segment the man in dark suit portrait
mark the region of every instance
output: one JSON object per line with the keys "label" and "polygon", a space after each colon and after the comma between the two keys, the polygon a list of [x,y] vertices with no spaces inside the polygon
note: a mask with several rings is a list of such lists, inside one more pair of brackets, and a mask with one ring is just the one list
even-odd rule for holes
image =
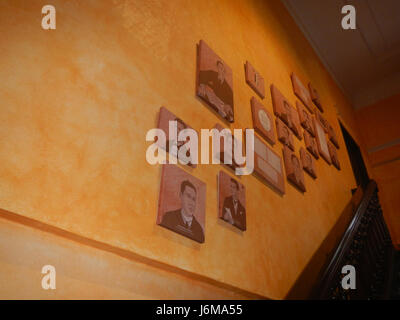
{"label": "man in dark suit portrait", "polygon": [[[186,145],[185,145],[188,140],[188,137],[186,141],[179,141],[178,139],[179,133],[183,130],[187,128],[187,126],[181,119],[177,118],[171,121],[176,121],[177,127],[177,133],[176,140],[172,140],[168,139],[166,144],[167,146],[167,151],[169,152],[177,158],[182,147],[183,152],[186,152],[186,156],[190,158],[190,152]],[[189,159],[188,165],[193,165],[191,161]]]}
{"label": "man in dark suit portrait", "polygon": [[205,241],[203,229],[199,223],[196,219],[194,215],[196,210],[197,192],[196,188],[192,183],[186,180],[181,183],[180,192],[181,208],[177,210],[173,211],[166,212],[163,217],[161,225],[201,243]]}
{"label": "man in dark suit portrait", "polygon": [[216,61],[217,67],[218,72],[211,70],[204,70],[199,72],[199,90],[198,88],[199,95],[209,102],[213,106],[217,109],[220,114],[229,121],[233,121],[233,93],[232,89],[226,80],[225,75],[225,67],[223,62],[219,60]]}
{"label": "man in dark suit portrait", "polygon": [[246,213],[245,209],[239,200],[239,185],[237,181],[231,178],[230,184],[231,196],[226,197],[223,204],[222,215],[223,213],[223,219],[226,221],[242,230],[246,230]]}

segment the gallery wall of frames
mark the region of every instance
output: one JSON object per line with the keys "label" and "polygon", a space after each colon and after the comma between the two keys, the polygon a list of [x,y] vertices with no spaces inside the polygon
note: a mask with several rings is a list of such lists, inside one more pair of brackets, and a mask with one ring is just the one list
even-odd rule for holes
{"label": "gallery wall of frames", "polygon": [[[254,140],[255,173],[265,185],[283,196],[287,183],[293,186],[301,193],[307,192],[304,174],[308,174],[313,179],[309,183],[319,183],[315,163],[321,159],[337,170],[341,170],[337,152],[339,145],[336,133],[332,126],[323,115],[324,107],[317,90],[310,82],[306,86],[293,71],[290,76],[294,94],[297,98],[294,102],[296,109],[274,84],[269,84],[274,116],[264,106],[262,101],[266,94],[266,84],[263,76],[253,66],[250,62],[245,61],[243,77],[248,85],[253,89],[255,96],[249,97],[249,105],[240,107],[251,108],[253,127],[257,134]],[[200,243],[205,242],[206,184],[190,174],[179,168],[177,164],[164,164],[162,169],[157,220],[157,224]],[[215,114],[216,120],[233,123],[235,114],[232,69],[202,39],[197,46],[196,94]],[[223,160],[232,156],[235,151],[232,132],[231,137],[225,137],[232,146],[226,150],[222,147],[219,158],[228,171],[221,170],[218,175],[218,186],[217,190],[218,210],[215,215],[243,232],[246,231],[246,203],[245,186],[234,177],[236,165],[234,159],[231,164],[226,164]],[[158,115],[158,128],[164,131],[167,137],[170,137],[169,123],[176,120],[177,128],[173,141],[168,140],[164,148],[178,158],[179,163],[195,167],[190,161],[182,161],[190,157],[189,142],[177,139],[180,131],[191,127],[185,122],[162,106]],[[271,149],[278,139],[282,147],[282,153],[277,153]],[[305,143],[296,150],[294,139]],[[217,122],[216,127],[220,132],[225,128]],[[222,137],[221,146],[225,145]]]}
{"label": "gallery wall of frames", "polygon": [[[190,287],[195,279],[227,290],[272,298],[284,298],[302,271],[332,230],[350,200],[355,181],[337,118],[359,143],[351,105],[330,76],[280,0],[206,1],[53,1],[58,17],[56,30],[45,31],[40,27],[41,2],[3,0],[0,12],[0,27],[7,42],[2,53],[0,128],[0,208],[57,230],[64,235],[75,235],[93,241],[164,273],[169,280],[179,278]],[[170,156],[169,148],[182,150],[188,164],[149,164],[145,154],[153,141],[145,141],[150,129],[160,128],[167,132],[170,120],[176,121],[178,130],[190,128],[200,133],[201,129],[254,129],[254,172],[249,175],[236,175],[235,170],[241,166],[233,161],[231,165],[192,163],[183,143],[167,139],[164,154]],[[117,280],[132,289],[140,286],[154,292],[191,296],[177,283],[173,292],[150,272],[143,274],[143,282]],[[84,259],[63,261],[63,251],[46,247],[60,266],[67,262],[74,266],[56,270],[81,270]],[[34,259],[33,255],[9,256],[6,264],[0,264],[0,282],[9,278],[7,266]],[[12,285],[16,292],[25,292],[23,273]],[[7,253],[19,252],[10,240]],[[118,279],[118,268],[109,267],[106,274],[113,273]],[[223,149],[217,158],[226,158]]]}

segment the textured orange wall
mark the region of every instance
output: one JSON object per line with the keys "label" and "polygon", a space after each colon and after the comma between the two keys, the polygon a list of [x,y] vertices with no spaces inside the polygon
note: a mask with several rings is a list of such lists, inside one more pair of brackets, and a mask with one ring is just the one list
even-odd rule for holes
{"label": "textured orange wall", "polygon": [[384,215],[388,224],[394,244],[400,249],[400,146],[400,94],[398,94],[367,107],[357,110],[356,114],[357,122],[366,149],[369,150],[368,157],[372,167],[370,171],[373,178],[377,181],[380,192],[380,199]]}
{"label": "textured orange wall", "polygon": [[[107,244],[215,281],[270,298],[283,298],[335,223],[351,197],[350,189],[356,186],[337,120],[337,113],[352,134],[358,139],[352,110],[279,0],[164,1],[156,0],[51,1],[57,10],[57,31],[41,30],[41,9],[48,1],[2,0],[0,14],[0,120],[0,207],[19,214]],[[155,127],[159,107],[164,105],[195,129],[212,128],[219,120],[195,98],[196,43],[202,38],[230,65],[234,73],[235,122],[231,128],[243,128],[252,126],[250,100],[253,92],[245,83],[243,65],[247,59],[264,75],[268,87],[273,82],[294,105],[295,100],[289,75],[293,71],[306,83],[311,80],[319,91],[326,110],[325,115],[337,132],[341,148],[338,153],[343,169],[339,172],[322,160],[317,161],[318,178],[315,182],[306,174],[307,192],[303,195],[287,184],[285,194],[282,198],[251,175],[240,178],[247,188],[248,230],[242,234],[234,231],[217,218],[217,172],[223,168],[217,165],[200,165],[190,173],[207,183],[206,228],[206,242],[202,245],[155,225],[161,168],[146,163],[145,152],[149,144],[145,140],[146,131]],[[264,101],[267,110],[273,112],[269,93]],[[278,142],[273,149],[281,155],[281,146]],[[296,140],[296,151],[304,143]]]}

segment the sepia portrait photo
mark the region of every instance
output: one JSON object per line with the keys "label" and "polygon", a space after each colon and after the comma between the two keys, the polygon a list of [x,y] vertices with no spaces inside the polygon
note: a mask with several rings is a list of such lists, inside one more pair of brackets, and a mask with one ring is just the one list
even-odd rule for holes
{"label": "sepia portrait photo", "polygon": [[245,189],[244,185],[243,185],[226,173],[220,170],[218,177],[218,199],[219,217],[225,221],[235,226],[244,232],[246,229],[246,210]]}
{"label": "sepia portrait photo", "polygon": [[233,78],[231,69],[202,39],[198,45],[197,79],[196,89],[197,95],[211,107],[223,118],[229,122],[234,122],[233,89]]}
{"label": "sepia portrait photo", "polygon": [[206,191],[206,184],[188,173],[176,165],[170,164],[166,164],[162,166],[162,173],[158,207],[157,224],[191,239],[201,243],[205,242],[205,231],[204,233],[205,221]]}

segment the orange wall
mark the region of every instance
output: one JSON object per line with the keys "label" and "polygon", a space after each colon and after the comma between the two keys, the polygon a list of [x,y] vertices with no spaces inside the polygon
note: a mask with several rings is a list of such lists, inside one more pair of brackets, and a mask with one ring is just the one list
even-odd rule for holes
{"label": "orange wall", "polygon": [[[311,257],[324,240],[351,198],[350,189],[356,186],[337,120],[338,115],[357,141],[358,135],[351,107],[324,68],[279,0],[163,1],[122,0],[106,1],[51,1],[57,10],[57,31],[45,31],[40,28],[41,9],[48,1],[3,0],[0,5],[0,102],[0,141],[0,207],[18,214],[166,265],[175,266],[184,272],[269,298],[284,298]],[[234,73],[235,122],[230,128],[252,127],[250,101],[253,92],[244,81],[244,64],[247,59],[264,75],[268,87],[273,82],[294,105],[295,101],[289,74],[293,71],[306,83],[311,80],[319,91],[326,110],[325,115],[338,134],[341,147],[338,154],[342,167],[340,172],[322,160],[316,163],[318,178],[315,182],[306,174],[307,192],[303,195],[287,183],[285,196],[281,197],[252,176],[240,177],[247,189],[248,230],[243,233],[236,232],[217,219],[217,173],[224,168],[217,165],[200,165],[190,173],[207,183],[206,224],[206,242],[202,245],[155,225],[161,169],[145,162],[146,132],[155,126],[159,107],[165,106],[195,129],[211,128],[220,120],[195,98],[196,44],[202,38],[230,65]],[[266,108],[273,112],[269,93],[264,101]],[[281,146],[278,142],[273,149],[281,155]],[[304,143],[296,140],[296,151]],[[0,278],[7,273],[0,266]],[[57,246],[45,250],[58,251]]]}
{"label": "orange wall", "polygon": [[389,227],[394,244],[400,249],[400,166],[400,93],[370,106],[357,110],[356,116],[360,132],[365,146],[368,151],[368,157],[372,167],[370,171],[373,178],[377,181],[380,193],[379,194],[384,215]]}

